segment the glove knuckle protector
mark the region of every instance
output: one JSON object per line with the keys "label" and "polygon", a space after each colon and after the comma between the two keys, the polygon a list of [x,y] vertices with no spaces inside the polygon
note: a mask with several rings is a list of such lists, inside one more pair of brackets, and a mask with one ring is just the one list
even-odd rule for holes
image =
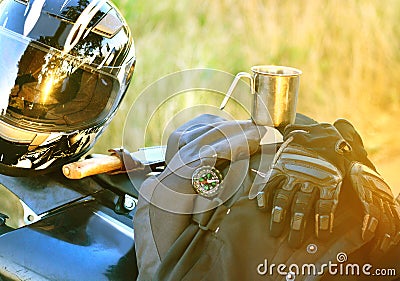
{"label": "glove knuckle protector", "polygon": [[[273,203],[270,227],[272,236],[277,236],[281,234],[288,210],[292,209],[292,216],[290,222],[289,244],[297,246],[301,245],[304,236],[306,221],[310,214],[313,206],[315,206],[315,235],[325,237],[333,231],[333,217],[338,201],[339,194],[343,179],[343,171],[339,168],[344,166],[336,163],[332,164],[331,159],[341,158],[337,151],[345,141],[331,125],[324,124],[320,126],[312,125],[312,127],[290,128],[286,137],[287,141],[282,145],[281,150],[271,168],[272,172],[269,184],[276,183],[276,178],[284,179],[277,185]],[[323,156],[328,156],[329,160]]]}

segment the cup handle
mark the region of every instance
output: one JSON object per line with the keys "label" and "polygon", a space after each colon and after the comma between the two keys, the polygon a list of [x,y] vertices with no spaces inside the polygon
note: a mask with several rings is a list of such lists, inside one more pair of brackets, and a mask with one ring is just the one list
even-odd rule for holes
{"label": "cup handle", "polygon": [[232,83],[225,96],[225,97],[220,106],[220,110],[223,110],[225,107],[235,88],[237,84],[242,77],[249,78],[250,82],[251,93],[254,94],[254,82],[253,78],[250,73],[244,72],[239,72],[235,77]]}

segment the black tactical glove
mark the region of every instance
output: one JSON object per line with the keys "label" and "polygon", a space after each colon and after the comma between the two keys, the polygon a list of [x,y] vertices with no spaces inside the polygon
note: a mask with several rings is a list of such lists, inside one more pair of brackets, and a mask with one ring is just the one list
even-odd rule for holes
{"label": "black tactical glove", "polygon": [[300,246],[303,240],[307,221],[313,210],[315,210],[315,232],[318,237],[327,237],[332,231],[334,214],[338,201],[339,194],[346,168],[344,154],[349,152],[349,145],[339,133],[336,128],[329,124],[322,123],[309,125],[292,125],[287,127],[284,132],[284,142],[277,154],[276,159],[272,165],[270,178],[267,184],[267,192],[270,203],[272,200],[272,210],[270,226],[271,236],[280,236],[289,219],[290,222],[289,244],[294,247]]}
{"label": "black tactical glove", "polygon": [[347,120],[339,119],[333,124],[345,139],[352,146],[352,151],[344,156],[348,163],[348,179],[359,198],[363,206],[364,216],[362,228],[362,238],[366,241],[370,241],[374,236],[374,253],[385,252],[392,246],[398,244],[400,240],[400,208],[399,204],[395,199],[388,185],[377,172],[374,166],[368,158],[362,142],[361,138],[353,126]]}
{"label": "black tactical glove", "polygon": [[296,125],[288,126],[284,132],[285,142],[278,153],[271,170],[270,178],[267,184],[267,189],[272,205],[272,213],[270,227],[272,236],[279,236],[290,218],[290,225],[289,244],[295,247],[300,246],[303,240],[307,221],[313,210],[315,210],[315,231],[318,238],[326,238],[333,230],[334,213],[337,206],[341,186],[344,181],[353,188],[364,209],[364,220],[361,229],[362,238],[367,242],[375,236],[375,247],[381,251],[385,251],[400,241],[400,208],[388,186],[376,171],[375,167],[367,157],[361,138],[354,128],[348,121],[342,119],[335,122],[333,126],[329,124],[317,124],[300,126]]}

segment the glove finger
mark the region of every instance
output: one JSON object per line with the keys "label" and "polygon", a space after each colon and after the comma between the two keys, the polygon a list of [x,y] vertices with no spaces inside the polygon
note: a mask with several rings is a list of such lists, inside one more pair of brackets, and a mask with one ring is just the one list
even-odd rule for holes
{"label": "glove finger", "polygon": [[384,211],[384,213],[388,218],[389,223],[388,228],[389,229],[391,234],[394,234],[396,231],[396,227],[397,223],[396,218],[397,220],[396,214],[393,212],[394,210],[389,202],[385,200],[382,200],[383,207]]}
{"label": "glove finger", "polygon": [[[375,235],[376,230],[379,222],[378,218],[380,217],[379,214],[379,209],[377,205],[372,200],[370,201],[365,198],[364,200],[361,198],[364,208],[364,215],[362,229],[362,238],[364,241],[368,241],[372,239]],[[371,193],[368,191],[366,191],[366,193]]]}
{"label": "glove finger", "polygon": [[378,241],[375,244],[375,250],[377,255],[381,255],[388,251],[393,244],[394,240],[397,235],[396,229],[395,216],[391,207],[388,203],[381,199],[378,200],[380,207],[381,215],[376,233],[376,237],[374,238]]}
{"label": "glove finger", "polygon": [[281,235],[284,229],[288,211],[290,208],[296,189],[295,185],[289,182],[283,185],[281,189],[276,190],[273,201],[272,206],[271,216],[270,223],[270,232],[273,237],[277,237]]}
{"label": "glove finger", "polygon": [[[286,181],[286,176],[279,174],[275,173],[271,175],[269,179],[265,179],[265,174],[260,173],[260,174],[256,174],[249,192],[249,196],[248,196],[250,200],[257,198],[257,204],[260,210],[265,211],[271,211],[272,203],[274,196],[276,190],[282,187],[282,186]],[[256,170],[252,169],[253,172],[259,173],[260,172]]]}
{"label": "glove finger", "polygon": [[355,162],[350,170],[350,178],[352,187],[354,188],[363,206],[364,215],[362,229],[362,238],[364,241],[368,241],[372,239],[375,235],[378,225],[381,214],[381,210],[379,200],[379,193],[374,193],[371,191],[375,189],[374,178],[366,178],[366,174],[364,172],[364,165]]}
{"label": "glove finger", "polygon": [[315,219],[315,229],[316,235],[319,239],[324,240],[328,239],[333,230],[334,211],[335,211],[337,204],[334,199],[319,199],[316,204],[316,208],[315,210],[316,214]]}
{"label": "glove finger", "polygon": [[363,201],[365,213],[362,230],[362,237],[364,241],[374,240],[372,243],[373,247],[370,254],[373,256],[381,256],[390,248],[397,237],[396,222],[396,215],[390,205],[381,198],[367,189],[365,191],[365,201]]}
{"label": "glove finger", "polygon": [[299,248],[303,242],[306,230],[307,222],[311,213],[314,203],[316,196],[316,189],[312,187],[309,183],[305,183],[299,191],[297,191],[293,200],[293,204],[291,216],[290,230],[288,240],[289,245],[294,248]]}
{"label": "glove finger", "polygon": [[283,188],[285,184],[287,184],[288,180],[288,176],[281,173],[281,171],[275,169],[271,169],[271,174],[265,185],[264,191],[266,203],[267,210],[272,210],[272,206],[274,201],[275,195],[277,190],[279,190]]}
{"label": "glove finger", "polygon": [[394,219],[396,227],[396,232],[393,239],[393,243],[394,245],[398,245],[400,241],[400,207],[398,204],[394,204],[390,206],[394,215]]}
{"label": "glove finger", "polygon": [[400,205],[396,203],[395,204],[391,204],[392,213],[394,214],[396,225],[399,229],[400,225]]}
{"label": "glove finger", "polygon": [[373,186],[369,186],[368,193],[371,193],[372,198],[377,210],[381,212],[378,214],[377,212],[376,216],[380,216],[378,227],[377,235],[379,250],[386,252],[393,244],[397,244],[400,237],[400,208],[395,200],[389,187],[382,179],[374,177],[375,180],[371,181],[371,177],[369,183],[373,182]]}
{"label": "glove finger", "polygon": [[287,176],[280,174],[273,174],[268,182],[267,181],[266,187],[264,191],[265,193],[266,205],[267,209],[272,211],[274,199],[277,191],[278,190],[282,189],[283,187],[287,182]]}

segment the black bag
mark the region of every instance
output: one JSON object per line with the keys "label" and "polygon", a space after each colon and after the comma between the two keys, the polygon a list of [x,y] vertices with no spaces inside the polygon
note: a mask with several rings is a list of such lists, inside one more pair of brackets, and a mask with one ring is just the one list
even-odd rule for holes
{"label": "black bag", "polygon": [[[249,121],[227,121],[211,115],[203,115],[182,126],[169,139],[167,153],[167,168],[162,174],[145,182],[141,189],[138,209],[134,219],[137,255],[139,270],[139,280],[321,280],[366,280],[376,267],[396,269],[400,254],[399,248],[393,248],[385,259],[375,260],[368,255],[371,246],[369,241],[364,241],[361,236],[361,228],[363,221],[363,210],[353,189],[343,185],[335,215],[333,233],[327,240],[321,241],[315,238],[313,220],[307,225],[304,241],[299,248],[295,249],[288,244],[289,223],[279,237],[271,237],[269,224],[271,216],[270,202],[258,202],[266,197],[249,199],[250,191],[265,185],[268,179],[258,176],[257,171],[267,171],[273,160],[280,145],[272,144],[259,145],[266,129],[256,126]],[[207,198],[196,194],[192,186],[192,173],[201,166],[213,166],[224,174],[223,187],[215,197]],[[391,275],[387,280],[396,280]]]}

